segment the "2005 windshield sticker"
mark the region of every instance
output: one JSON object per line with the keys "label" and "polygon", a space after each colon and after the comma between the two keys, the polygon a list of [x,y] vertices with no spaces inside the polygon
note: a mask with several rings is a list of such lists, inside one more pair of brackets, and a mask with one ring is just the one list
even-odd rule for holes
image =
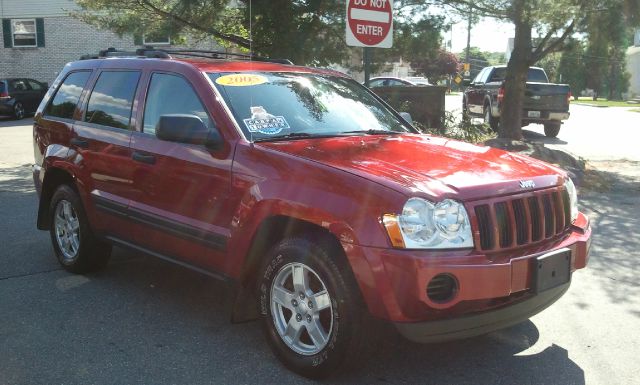
{"label": "2005 windshield sticker", "polygon": [[225,86],[243,87],[248,86],[254,86],[266,83],[268,80],[265,76],[254,74],[239,73],[241,74],[231,74],[222,76],[216,79],[216,83]]}
{"label": "2005 windshield sticker", "polygon": [[284,129],[289,129],[290,127],[284,116],[275,116],[269,113],[261,106],[252,106],[250,109],[252,114],[251,118],[242,120],[250,132],[255,132],[267,135],[275,135],[279,133]]}

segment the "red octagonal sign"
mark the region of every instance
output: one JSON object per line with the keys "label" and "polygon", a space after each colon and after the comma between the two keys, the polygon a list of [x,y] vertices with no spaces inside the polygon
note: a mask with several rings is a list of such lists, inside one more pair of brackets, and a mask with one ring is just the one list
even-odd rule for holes
{"label": "red octagonal sign", "polygon": [[347,10],[346,41],[348,45],[353,46],[389,48],[392,46],[393,36],[393,0],[347,0]]}

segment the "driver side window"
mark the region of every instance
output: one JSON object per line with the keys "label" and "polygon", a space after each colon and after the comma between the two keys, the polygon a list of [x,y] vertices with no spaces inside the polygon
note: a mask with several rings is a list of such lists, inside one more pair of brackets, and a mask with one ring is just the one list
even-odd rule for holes
{"label": "driver side window", "polygon": [[197,95],[191,85],[183,78],[179,76],[162,73],[153,73],[147,93],[143,123],[143,132],[155,135],[156,126],[159,120],[162,115],[183,114],[194,115],[199,117],[209,129],[213,128],[213,123]]}

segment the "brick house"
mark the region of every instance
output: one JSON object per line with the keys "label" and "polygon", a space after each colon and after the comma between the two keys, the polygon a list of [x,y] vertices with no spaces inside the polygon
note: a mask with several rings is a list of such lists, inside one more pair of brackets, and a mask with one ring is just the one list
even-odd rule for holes
{"label": "brick house", "polygon": [[[0,78],[13,77],[27,77],[50,83],[67,62],[79,59],[82,54],[96,53],[101,49],[112,47],[127,50],[133,50],[144,43],[172,47],[170,37],[161,38],[151,43],[142,37],[125,36],[120,37],[112,32],[96,28],[70,16],[68,12],[79,9],[73,0],[0,0],[0,17],[2,21],[2,38],[3,42],[0,46]],[[191,42],[190,47],[204,49],[221,49],[214,41],[208,42]]]}

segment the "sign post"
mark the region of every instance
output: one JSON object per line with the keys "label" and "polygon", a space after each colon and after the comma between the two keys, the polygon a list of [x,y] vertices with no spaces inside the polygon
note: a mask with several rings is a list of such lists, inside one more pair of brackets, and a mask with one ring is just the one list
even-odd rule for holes
{"label": "sign post", "polygon": [[348,46],[364,47],[363,57],[365,77],[365,85],[368,87],[370,58],[371,55],[370,48],[391,48],[393,41],[393,0],[346,0],[346,42]]}

